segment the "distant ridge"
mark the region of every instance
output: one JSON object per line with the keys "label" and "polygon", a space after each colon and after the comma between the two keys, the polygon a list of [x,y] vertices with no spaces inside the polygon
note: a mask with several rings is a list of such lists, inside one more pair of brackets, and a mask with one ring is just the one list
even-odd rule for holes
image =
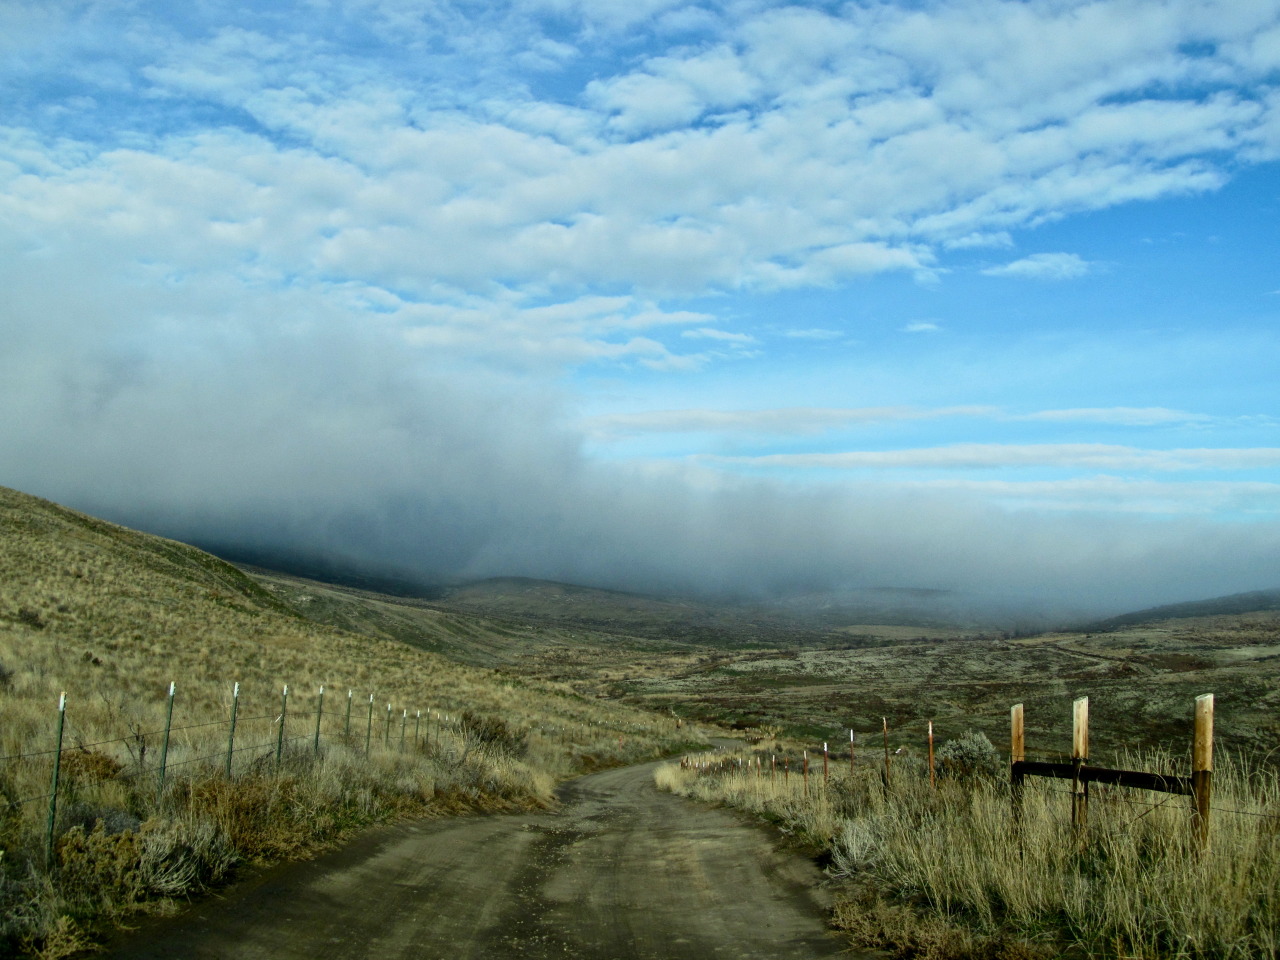
{"label": "distant ridge", "polygon": [[1159,606],[1117,616],[1090,624],[1087,629],[1095,631],[1106,631],[1136,624],[1172,619],[1239,614],[1261,611],[1280,610],[1280,588],[1235,594],[1202,600]]}

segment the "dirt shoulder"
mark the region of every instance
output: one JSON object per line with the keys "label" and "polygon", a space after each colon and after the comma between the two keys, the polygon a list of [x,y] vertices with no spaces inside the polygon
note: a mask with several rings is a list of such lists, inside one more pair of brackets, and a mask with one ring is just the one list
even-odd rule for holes
{"label": "dirt shoulder", "polygon": [[842,955],[843,942],[825,928],[829,904],[814,864],[779,842],[771,830],[752,826],[735,814],[658,792],[652,784],[653,763],[595,773],[562,786],[559,811],[421,822],[380,828],[313,861],[280,866],[170,919],[153,922],[107,945],[106,957],[263,960],[349,958],[534,958],[705,960],[709,957],[813,958]]}

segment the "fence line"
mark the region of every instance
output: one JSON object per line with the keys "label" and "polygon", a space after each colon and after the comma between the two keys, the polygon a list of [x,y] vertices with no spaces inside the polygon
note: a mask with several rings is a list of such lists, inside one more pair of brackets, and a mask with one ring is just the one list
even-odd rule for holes
{"label": "fence line", "polygon": [[[1071,822],[1082,839],[1087,822],[1090,785],[1162,792],[1170,795],[1157,803],[1123,796],[1109,790],[1095,798],[1104,802],[1147,807],[1135,820],[1181,796],[1190,798],[1190,837],[1198,850],[1208,849],[1212,814],[1247,816],[1280,821],[1280,813],[1243,810],[1212,805],[1212,772],[1214,695],[1204,694],[1195,699],[1191,740],[1192,758],[1190,775],[1116,769],[1091,765],[1088,761],[1088,697],[1073,701],[1072,749],[1070,759],[1027,760],[1023,703],[1011,707],[1009,776],[1012,820],[1016,828],[1020,821],[1024,781],[1030,776],[1070,782],[1065,789],[1045,788],[1070,797]],[[700,776],[720,776],[740,770],[732,757],[718,756],[717,752],[683,757],[679,766]],[[768,781],[789,784],[790,756],[782,751],[769,754]],[[884,762],[880,777],[888,795],[892,782],[892,765],[887,718],[882,718]],[[937,790],[937,769],[933,747],[933,722],[928,721],[925,732],[928,754],[927,769],[930,787]],[[754,758],[757,781],[765,779],[762,754],[748,760],[748,770]],[[824,772],[821,789],[826,792],[830,779],[827,764],[828,744],[823,742]],[[849,779],[855,771],[854,731],[850,729]],[[807,765],[807,749],[797,758]],[[808,795],[807,775],[802,795]]]}

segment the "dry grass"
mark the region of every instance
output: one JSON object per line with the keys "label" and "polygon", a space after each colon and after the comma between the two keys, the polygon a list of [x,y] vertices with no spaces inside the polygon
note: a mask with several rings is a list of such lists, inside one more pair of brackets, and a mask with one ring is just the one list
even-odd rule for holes
{"label": "dry grass", "polygon": [[[834,871],[858,890],[838,911],[837,919],[861,946],[878,947],[901,957],[1013,957],[1074,951],[1087,956],[1135,958],[1274,958],[1280,955],[1280,789],[1273,770],[1261,771],[1227,758],[1219,761],[1215,775],[1215,813],[1210,850],[1202,854],[1193,842],[1187,798],[1095,787],[1087,834],[1077,837],[1070,823],[1069,800],[1060,783],[1030,781],[1020,831],[1013,830],[1007,784],[993,779],[941,781],[933,791],[919,762],[895,763],[892,784],[887,790],[874,762],[860,762],[859,776],[837,771],[829,785],[812,775],[807,796],[801,778],[770,777],[768,757],[760,773],[731,766],[723,772],[664,766],[658,772],[659,785],[686,795],[751,811],[830,851]],[[1124,758],[1131,768],[1169,770],[1171,758]]]}
{"label": "dry grass", "polygon": [[[397,816],[547,804],[556,781],[585,769],[657,756],[690,736],[672,722],[638,710],[585,698],[564,684],[522,679],[456,663],[401,643],[364,637],[308,621],[237,569],[188,546],[147,536],[0,487],[0,772],[0,949],[53,956],[81,947],[93,923],[162,896],[182,895],[222,881],[235,861],[294,856],[362,824]],[[68,697],[54,872],[44,870],[44,837],[58,696]],[[170,680],[178,684],[164,790],[159,790],[158,766]],[[232,783],[224,774],[233,682],[241,684]],[[281,763],[276,762],[284,684],[290,687]],[[325,685],[319,752],[313,748],[320,684]]]}

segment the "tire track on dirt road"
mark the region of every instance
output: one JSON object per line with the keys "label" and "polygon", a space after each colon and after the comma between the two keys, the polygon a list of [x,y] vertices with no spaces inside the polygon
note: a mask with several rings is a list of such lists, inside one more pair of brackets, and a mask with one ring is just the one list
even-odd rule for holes
{"label": "tire track on dirt road", "polygon": [[825,928],[827,900],[816,865],[782,844],[773,832],[727,812],[656,791],[652,763],[589,775],[561,787],[562,806],[554,812],[423,821],[379,828],[313,861],[282,865],[172,918],[149,923],[109,944],[105,956],[117,960],[354,960],[360,958],[431,960],[706,960],[717,957],[780,960],[845,956],[842,940]]}

